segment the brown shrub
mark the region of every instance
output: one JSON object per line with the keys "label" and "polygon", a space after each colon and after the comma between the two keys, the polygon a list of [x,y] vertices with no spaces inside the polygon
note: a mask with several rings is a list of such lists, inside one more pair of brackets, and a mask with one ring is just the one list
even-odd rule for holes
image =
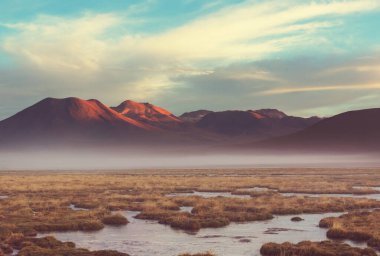
{"label": "brown shrub", "polygon": [[102,222],[103,224],[110,225],[116,225],[114,226],[122,225],[126,225],[128,222],[127,218],[119,213],[117,214],[110,215],[103,217]]}
{"label": "brown shrub", "polygon": [[291,220],[291,221],[295,222],[299,222],[304,220],[304,219],[298,216],[294,216],[296,217],[292,217]]}

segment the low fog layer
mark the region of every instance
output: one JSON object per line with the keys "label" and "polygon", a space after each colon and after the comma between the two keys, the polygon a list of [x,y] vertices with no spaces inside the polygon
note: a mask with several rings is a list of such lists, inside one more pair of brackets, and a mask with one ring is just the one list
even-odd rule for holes
{"label": "low fog layer", "polygon": [[135,151],[122,150],[116,151],[105,150],[105,152],[84,150],[25,150],[14,152],[2,152],[0,155],[0,170],[117,170],[140,169],[171,168],[239,168],[250,167],[254,168],[267,167],[362,167],[376,167],[380,166],[380,162],[378,157],[365,154],[348,154],[344,155],[320,154],[310,154],[258,153],[230,153],[226,152],[218,153],[193,153],[179,151],[175,152],[162,151],[152,152],[143,150]]}

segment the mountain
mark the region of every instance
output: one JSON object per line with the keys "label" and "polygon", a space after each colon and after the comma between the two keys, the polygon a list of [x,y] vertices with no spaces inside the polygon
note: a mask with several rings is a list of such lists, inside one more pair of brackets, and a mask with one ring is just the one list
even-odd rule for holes
{"label": "mountain", "polygon": [[275,109],[263,109],[259,110],[237,111],[239,110],[216,112],[210,113],[206,115],[196,123],[197,127],[208,131],[231,137],[242,136],[257,139],[267,138],[275,136],[279,136],[296,132],[306,128],[320,121],[320,118],[316,117],[306,118],[288,116],[284,113]]}
{"label": "mountain", "polygon": [[111,108],[94,99],[86,100],[72,97],[63,99],[47,98],[0,122],[0,145],[2,149],[15,145],[23,146],[28,145],[90,145],[97,144],[98,148],[118,146],[124,147],[147,146],[159,145],[160,151],[163,146],[214,146],[218,148],[227,146],[263,150],[272,150],[325,151],[365,151],[380,150],[380,108],[360,110],[347,112],[328,118],[323,119],[316,117],[305,118],[290,116],[276,109],[246,110],[248,111],[233,110],[216,112],[205,110],[201,110],[185,113],[179,117],[164,109],[148,103],[139,103],[128,100],[115,107]]}
{"label": "mountain", "polygon": [[241,111],[230,111],[214,112],[206,110],[200,110],[186,113],[178,117],[167,110],[149,103],[142,103],[126,100],[116,107],[109,107],[94,99],[86,100],[72,97],[63,99],[47,98],[0,122],[0,144],[7,145],[20,144],[52,144],[97,144],[125,146],[140,145],[144,146],[151,145],[206,145],[251,142],[261,139],[289,134],[303,129],[319,121],[319,118],[309,118],[291,117],[280,111],[273,109],[268,109]]}
{"label": "mountain", "polygon": [[266,140],[257,144],[259,147],[263,147],[277,149],[302,150],[349,150],[353,151],[374,150],[380,149],[380,108],[376,108],[374,109],[369,109],[346,112],[323,120],[310,127],[291,135]]}
{"label": "mountain", "polygon": [[194,123],[199,121],[205,116],[210,113],[213,113],[213,111],[205,110],[196,110],[198,111],[187,112],[179,116],[179,117],[182,121],[190,123]]}
{"label": "mountain", "polygon": [[93,138],[121,137],[126,133],[130,133],[147,132],[155,129],[148,125],[120,114],[96,100],[84,100],[72,97],[63,99],[47,98],[25,109],[11,117],[0,122],[0,141],[32,141],[55,138],[56,139],[63,140],[67,138],[72,139],[80,139],[78,140]]}
{"label": "mountain", "polygon": [[177,117],[167,110],[151,104],[149,103],[140,103],[129,100],[126,100],[116,107],[111,107],[112,109],[126,117],[139,121],[139,122],[148,124],[156,127],[165,128],[176,127],[183,122]]}

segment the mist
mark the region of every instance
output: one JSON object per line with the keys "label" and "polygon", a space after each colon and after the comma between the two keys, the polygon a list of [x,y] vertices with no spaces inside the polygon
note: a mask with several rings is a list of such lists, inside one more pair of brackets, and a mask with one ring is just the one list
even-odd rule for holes
{"label": "mist", "polygon": [[335,168],[372,167],[380,167],[380,162],[378,156],[364,153],[361,154],[357,153],[348,154],[298,153],[267,152],[263,153],[255,152],[215,152],[207,153],[204,151],[197,152],[193,151],[169,150],[148,150],[144,149],[136,150],[98,150],[69,149],[61,150],[43,149],[35,150],[28,150],[6,151],[0,153],[0,170],[89,170],[121,170],[144,169],[172,169],[176,168],[181,169],[193,168],[197,169],[216,168],[296,168],[327,167]]}

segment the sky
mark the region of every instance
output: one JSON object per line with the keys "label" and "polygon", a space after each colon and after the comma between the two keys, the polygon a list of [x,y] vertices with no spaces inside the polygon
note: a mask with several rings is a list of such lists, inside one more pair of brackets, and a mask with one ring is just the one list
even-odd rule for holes
{"label": "sky", "polygon": [[0,0],[0,119],[6,118],[46,97],[62,98],[72,96],[88,99],[95,98],[110,106],[114,106],[127,99],[159,105],[177,114],[198,109],[207,109],[211,110],[277,108],[291,115],[306,116],[329,116],[349,110],[380,107],[380,0],[287,0],[279,1],[239,0],[91,0]]}

